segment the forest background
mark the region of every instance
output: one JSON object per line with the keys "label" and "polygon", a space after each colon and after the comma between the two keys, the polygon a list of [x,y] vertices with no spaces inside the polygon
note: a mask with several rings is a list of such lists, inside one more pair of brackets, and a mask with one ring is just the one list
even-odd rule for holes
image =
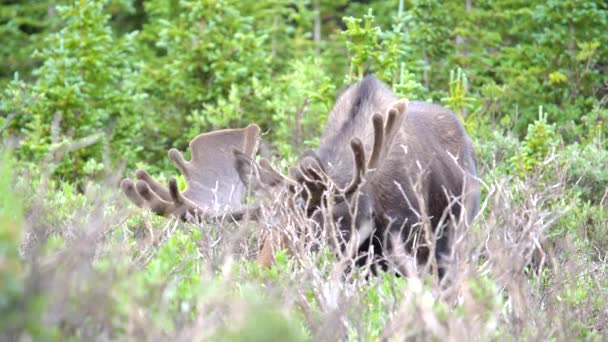
{"label": "forest background", "polygon": [[[54,339],[121,338],[261,338],[284,333],[292,339],[366,339],[410,337],[499,337],[505,334],[536,339],[602,338],[608,328],[608,108],[608,3],[604,1],[560,0],[449,0],[351,1],[302,0],[203,0],[9,1],[0,4],[0,133],[2,152],[0,171],[0,313],[0,337]],[[287,167],[304,148],[315,148],[337,92],[371,72],[401,96],[440,103],[459,115],[476,146],[484,189],[484,209],[463,250],[462,277],[452,285],[456,296],[424,277],[418,283],[389,275],[347,282],[335,280],[331,254],[314,254],[315,268],[304,268],[284,253],[273,270],[261,270],[249,262],[257,245],[252,229],[227,243],[231,227],[198,227],[131,210],[118,190],[118,179],[144,167],[164,181],[175,174],[165,154],[172,147],[185,151],[190,139],[202,132],[257,123],[265,131],[263,150],[281,168]]]}

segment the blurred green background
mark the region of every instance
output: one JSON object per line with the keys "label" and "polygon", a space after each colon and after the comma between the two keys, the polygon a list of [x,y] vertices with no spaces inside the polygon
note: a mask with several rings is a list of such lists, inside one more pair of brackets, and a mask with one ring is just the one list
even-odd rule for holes
{"label": "blurred green background", "polygon": [[290,159],[306,146],[314,146],[338,90],[370,72],[391,86],[400,96],[442,103],[463,116],[473,137],[486,139],[497,130],[507,131],[522,139],[528,132],[528,126],[539,118],[540,105],[548,124],[555,124],[555,133],[566,144],[587,142],[596,131],[606,132],[606,105],[608,93],[608,9],[605,1],[554,0],[454,1],[327,1],[323,0],[295,1],[272,0],[246,1],[216,0],[182,1],[174,0],[50,1],[3,1],[0,10],[0,136],[17,138],[18,159],[38,165],[42,160],[53,164],[52,173],[64,180],[76,181],[98,176],[127,161],[130,170],[138,160],[162,170],[168,167],[164,153],[171,147],[185,149],[189,140],[201,132],[228,127],[240,127],[255,121],[269,133],[264,138],[278,154]]}

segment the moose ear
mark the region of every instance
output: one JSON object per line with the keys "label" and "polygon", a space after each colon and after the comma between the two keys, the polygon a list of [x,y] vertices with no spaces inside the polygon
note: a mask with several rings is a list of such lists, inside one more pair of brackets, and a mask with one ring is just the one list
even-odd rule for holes
{"label": "moose ear", "polygon": [[243,184],[253,190],[256,191],[270,187],[272,187],[288,182],[290,181],[273,169],[269,161],[263,158],[257,163],[242,152],[236,149],[232,151],[235,158],[235,168]]}
{"label": "moose ear", "polygon": [[257,175],[258,171],[254,161],[245,154],[239,150],[233,149],[233,153],[235,160],[234,166],[237,172],[242,183],[247,187],[258,178]]}

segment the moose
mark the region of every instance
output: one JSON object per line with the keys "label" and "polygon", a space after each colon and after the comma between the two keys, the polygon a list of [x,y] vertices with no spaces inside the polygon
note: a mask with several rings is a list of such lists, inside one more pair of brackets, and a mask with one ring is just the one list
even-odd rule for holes
{"label": "moose", "polygon": [[[276,171],[266,158],[255,158],[260,138],[260,129],[255,123],[240,129],[229,129],[200,134],[190,142],[191,160],[187,162],[176,148],[168,152],[169,157],[186,179],[187,189],[181,193],[174,178],[168,181],[168,188],[156,182],[144,169],[136,172],[137,183],[125,178],[121,183],[124,193],[135,204],[163,216],[174,216],[189,221],[212,221],[221,216],[241,220],[247,217],[260,220],[265,216],[260,204],[242,204],[246,195],[260,198],[283,196],[281,202],[287,209],[266,221],[277,223],[261,236],[261,247],[257,262],[265,266],[272,265],[274,249],[288,245],[289,236],[279,229],[290,215],[301,215],[313,228],[313,236],[318,239],[322,236],[331,240],[337,252],[352,251],[351,256],[357,265],[373,264],[382,269],[389,268],[392,254],[403,250],[421,265],[434,258],[439,279],[444,276],[451,252],[454,228],[461,224],[470,225],[479,209],[480,194],[476,171],[476,154],[472,143],[459,119],[452,111],[435,104],[399,99],[380,81],[370,74],[339,93],[324,129],[317,150],[306,150],[286,175]],[[402,274],[408,272],[398,266],[393,269]]]}

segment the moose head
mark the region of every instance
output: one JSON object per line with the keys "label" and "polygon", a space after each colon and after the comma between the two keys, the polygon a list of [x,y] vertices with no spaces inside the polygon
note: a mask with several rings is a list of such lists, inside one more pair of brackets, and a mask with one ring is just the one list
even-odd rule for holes
{"label": "moose head", "polygon": [[[167,188],[155,181],[146,171],[136,171],[137,183],[125,178],[122,183],[123,191],[133,203],[163,216],[176,216],[186,220],[211,221],[228,215],[237,221],[247,216],[273,222],[279,226],[292,217],[299,217],[315,238],[328,237],[339,252],[346,252],[359,265],[371,262],[385,269],[389,266],[391,253],[401,250],[414,254],[419,263],[427,262],[430,256],[436,257],[439,276],[443,276],[450,251],[451,242],[450,233],[456,224],[469,224],[478,211],[479,187],[476,177],[476,156],[472,143],[458,119],[451,111],[434,104],[397,99],[387,87],[371,75],[348,87],[338,98],[330,114],[317,150],[304,152],[295,166],[285,175],[275,170],[267,159],[254,160],[261,130],[254,124],[242,129],[230,129],[201,134],[190,142],[192,161],[185,161],[181,153],[174,149],[169,151],[169,157],[186,179],[187,189],[180,193],[175,179],[170,180]],[[273,261],[273,249],[286,244],[287,234],[277,227],[263,234],[258,263],[269,266]],[[264,198],[278,199],[284,208],[278,218],[265,216],[264,206],[243,206],[242,201],[246,193],[254,194],[262,203]]]}

